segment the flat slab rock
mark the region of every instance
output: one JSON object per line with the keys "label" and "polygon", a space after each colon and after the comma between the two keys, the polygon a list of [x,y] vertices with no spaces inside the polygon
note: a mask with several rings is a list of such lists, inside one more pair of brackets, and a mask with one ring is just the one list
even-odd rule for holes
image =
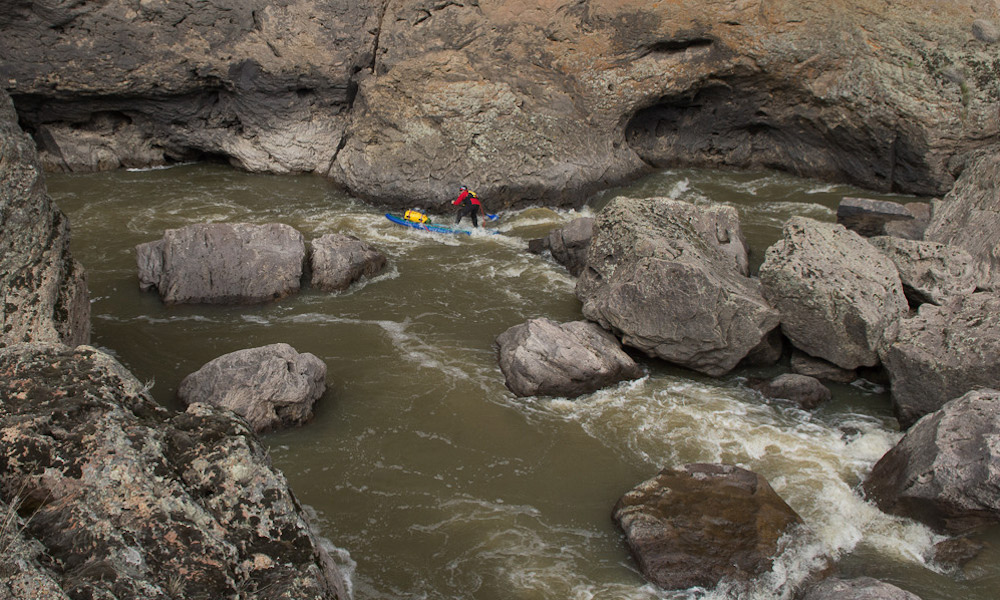
{"label": "flat slab rock", "polygon": [[510,328],[497,338],[500,367],[505,376],[507,387],[518,396],[524,397],[537,395],[574,397],[591,392],[626,379],[634,379],[642,376],[642,370],[623,349],[617,339],[594,323],[578,321],[562,324],[540,317]]}
{"label": "flat slab rock", "polygon": [[165,230],[163,239],[135,246],[140,288],[146,290],[157,289],[163,301],[168,304],[194,303],[243,304],[267,302],[290,295],[300,289],[306,253],[303,235],[290,226],[278,223],[259,225],[244,223],[210,223]]}
{"label": "flat slab rock", "polygon": [[218,357],[183,379],[178,390],[178,398],[186,404],[204,403],[229,409],[243,417],[259,433],[303,424],[312,418],[314,403],[325,393],[327,368],[324,362],[311,353],[299,353],[288,344],[280,343],[261,347],[237,351]]}
{"label": "flat slab rock", "polygon": [[775,558],[784,548],[779,542],[784,535],[803,525],[803,521],[774,491],[764,478],[752,472],[732,465],[710,464],[690,464],[678,469],[664,469],[655,477],[640,484],[621,498],[614,508],[613,518],[625,533],[627,544],[645,578],[664,589],[713,588],[723,582],[744,584],[769,571]]}

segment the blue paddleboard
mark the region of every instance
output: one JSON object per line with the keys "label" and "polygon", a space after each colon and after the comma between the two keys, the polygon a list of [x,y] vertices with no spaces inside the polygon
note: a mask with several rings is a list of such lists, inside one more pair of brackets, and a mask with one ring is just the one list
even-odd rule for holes
{"label": "blue paddleboard", "polygon": [[[471,235],[471,230],[465,229],[454,228],[428,223],[418,223],[404,219],[403,217],[386,212],[385,217],[392,222],[401,225],[416,229],[438,233]],[[493,214],[487,214],[486,221],[492,221],[497,219],[499,215]],[[498,231],[482,229],[487,233],[498,234]]]}

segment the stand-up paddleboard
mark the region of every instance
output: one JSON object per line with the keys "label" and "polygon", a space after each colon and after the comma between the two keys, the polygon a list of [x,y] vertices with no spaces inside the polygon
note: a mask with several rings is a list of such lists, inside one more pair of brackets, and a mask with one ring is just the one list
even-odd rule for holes
{"label": "stand-up paddleboard", "polygon": [[[429,223],[422,223],[408,220],[398,215],[386,213],[385,217],[392,222],[397,224],[416,229],[437,233],[465,235],[471,235],[472,229],[455,228]],[[486,221],[492,221],[498,219],[498,215],[494,214],[486,214]],[[498,234],[498,231],[489,229],[482,229],[485,233]]]}

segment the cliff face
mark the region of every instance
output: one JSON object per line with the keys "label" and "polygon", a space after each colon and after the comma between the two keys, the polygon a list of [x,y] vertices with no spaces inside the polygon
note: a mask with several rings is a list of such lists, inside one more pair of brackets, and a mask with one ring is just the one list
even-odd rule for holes
{"label": "cliff face", "polygon": [[695,165],[775,168],[876,189],[938,195],[949,189],[971,150],[998,142],[997,102],[1000,55],[994,25],[1000,12],[994,0],[870,2],[855,0],[812,2],[723,0],[719,2],[623,0],[502,0],[254,1],[218,0],[197,7],[164,0],[88,2],[70,7],[50,1],[17,4],[0,22],[0,32],[14,42],[0,49],[0,76],[12,93],[22,120],[39,142],[46,167],[69,169],[109,168],[219,155],[249,170],[323,173],[357,194],[389,204],[443,205],[460,183],[468,183],[498,207],[532,203],[578,204],[589,191],[634,177],[652,167]]}
{"label": "cliff face", "polygon": [[0,347],[29,341],[58,342],[75,345],[88,342],[90,333],[90,305],[84,268],[69,255],[69,222],[47,194],[42,171],[31,139],[18,128],[16,115],[8,95],[0,89],[0,297],[4,300],[0,315]]}

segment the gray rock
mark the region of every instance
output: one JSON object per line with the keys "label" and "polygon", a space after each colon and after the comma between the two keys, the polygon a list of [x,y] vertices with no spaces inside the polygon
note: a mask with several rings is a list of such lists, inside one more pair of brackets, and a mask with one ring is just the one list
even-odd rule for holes
{"label": "gray rock", "polygon": [[985,43],[992,44],[1000,41],[1000,29],[992,21],[985,19],[976,19],[972,24],[972,33],[976,39]]}
{"label": "gray rock", "polygon": [[899,276],[894,265],[862,237],[842,226],[795,216],[784,225],[783,238],[768,249],[759,274],[765,297],[780,311],[782,331],[794,346],[809,354],[826,360],[846,369],[875,365],[878,361],[878,349],[895,338],[899,320],[908,309]]}
{"label": "gray rock", "polygon": [[1000,438],[1000,391],[980,388],[947,403],[937,411],[925,416],[915,423],[899,443],[876,463],[863,485],[866,496],[871,499],[884,511],[916,519],[938,529],[952,533],[960,533],[984,526],[1000,523],[1000,496],[996,491],[1000,486],[1000,448],[995,441]]}
{"label": "gray rock", "polygon": [[832,396],[832,392],[816,378],[804,375],[791,373],[780,375],[768,381],[751,385],[768,398],[791,400],[805,409],[812,409],[829,400]]}
{"label": "gray rock", "polygon": [[850,579],[836,578],[828,578],[817,584],[812,586],[801,596],[800,600],[921,600],[918,596],[888,583],[868,577]]}
{"label": "gray rock", "polygon": [[927,202],[910,202],[904,205],[908,212],[913,216],[913,220],[900,220],[887,222],[884,227],[886,235],[905,239],[918,240],[924,239],[925,231],[929,224],[931,216],[931,203]]}
{"label": "gray rock", "polygon": [[942,306],[923,304],[915,316],[902,320],[898,336],[895,342],[882,351],[882,361],[889,375],[893,402],[901,424],[908,426],[924,415],[938,410],[945,402],[980,387],[1000,389],[1000,311],[1000,294],[980,292],[966,297],[959,297]]}
{"label": "gray rock", "polygon": [[1000,212],[997,208],[997,199],[1000,195],[1000,150],[981,153],[968,163],[952,190],[942,200],[933,202],[933,214],[924,239],[964,249],[974,258],[979,278],[978,283],[980,289],[1000,291]]}
{"label": "gray rock", "polygon": [[624,532],[629,549],[646,579],[665,589],[713,588],[723,581],[744,585],[770,570],[777,555],[786,548],[780,543],[781,537],[802,531],[803,521],[774,491],[764,477],[732,465],[692,464],[679,469],[664,469],[655,477],[640,484],[622,496],[613,509],[613,519]]}
{"label": "gray rock", "polygon": [[911,221],[915,218],[902,204],[889,201],[862,198],[844,197],[838,206],[837,213],[837,223],[865,237],[884,235],[886,225],[891,222],[898,221]]}
{"label": "gray rock", "polygon": [[560,324],[541,317],[510,328],[497,337],[499,365],[505,377],[505,384],[512,392],[521,397],[538,395],[574,397],[594,391],[626,379],[634,379],[642,376],[642,371],[632,358],[623,351],[618,340],[595,324],[583,321]]}
{"label": "gray rock", "polygon": [[778,325],[777,313],[764,301],[756,281],[746,276],[748,268],[746,246],[734,208],[721,206],[701,207],[664,198],[637,200],[620,197],[613,200],[597,216],[585,269],[577,282],[576,295],[583,303],[583,316],[620,336],[624,344],[654,356],[716,377],[731,370]]}
{"label": "gray rock", "polygon": [[839,383],[851,383],[859,377],[855,369],[844,369],[825,360],[813,357],[799,350],[793,350],[790,361],[791,370],[795,373],[812,377],[817,379]]}
{"label": "gray rock", "polygon": [[334,233],[324,235],[311,243],[311,286],[327,291],[338,291],[346,289],[353,283],[363,277],[372,278],[383,270],[387,261],[386,256],[375,248],[353,236]]}
{"label": "gray rock", "polygon": [[869,242],[885,254],[896,266],[907,298],[912,307],[927,302],[940,305],[952,297],[971,294],[976,290],[978,278],[972,257],[964,249],[926,241],[908,240],[885,236],[869,238]]}
{"label": "gray rock", "polygon": [[572,275],[579,276],[585,266],[587,253],[593,233],[593,218],[582,217],[573,220],[563,227],[552,230],[545,238],[529,241],[529,251],[540,254],[546,251],[550,252],[554,260],[566,267]]}
{"label": "gray rock", "polygon": [[[0,378],[0,463],[0,499],[9,504],[14,493],[21,493],[21,508],[31,512],[30,539],[44,548],[36,572],[20,572],[26,588],[16,587],[13,599],[46,598],[144,598],[160,600],[179,597],[234,598],[253,590],[281,590],[279,598],[348,599],[344,578],[281,474],[271,466],[267,449],[242,420],[230,412],[199,403],[178,414],[160,407],[148,394],[145,387],[110,356],[87,346],[25,344],[0,350],[0,373],[18,372],[19,378]],[[64,591],[51,593],[54,580]]]}
{"label": "gray rock", "polygon": [[311,353],[298,353],[289,344],[280,343],[257,348],[241,350],[217,357],[183,379],[178,390],[178,398],[187,405],[203,403],[231,410],[245,419],[257,433],[300,425],[312,419],[314,403],[325,393],[327,368],[324,362]]}
{"label": "gray rock", "polygon": [[157,289],[163,301],[168,304],[195,303],[233,304],[266,302],[284,297],[300,290],[305,256],[305,244],[303,235],[290,226],[276,223],[261,225],[242,223],[211,223],[166,230],[162,239],[136,246],[139,283],[142,290]]}
{"label": "gray rock", "polygon": [[42,171],[33,142],[18,126],[18,119],[7,93],[0,88],[0,295],[4,306],[0,313],[0,346],[26,342],[60,342],[74,345],[88,342],[90,334],[90,307],[86,274],[82,265],[73,258],[70,252],[69,221],[47,194]]}

